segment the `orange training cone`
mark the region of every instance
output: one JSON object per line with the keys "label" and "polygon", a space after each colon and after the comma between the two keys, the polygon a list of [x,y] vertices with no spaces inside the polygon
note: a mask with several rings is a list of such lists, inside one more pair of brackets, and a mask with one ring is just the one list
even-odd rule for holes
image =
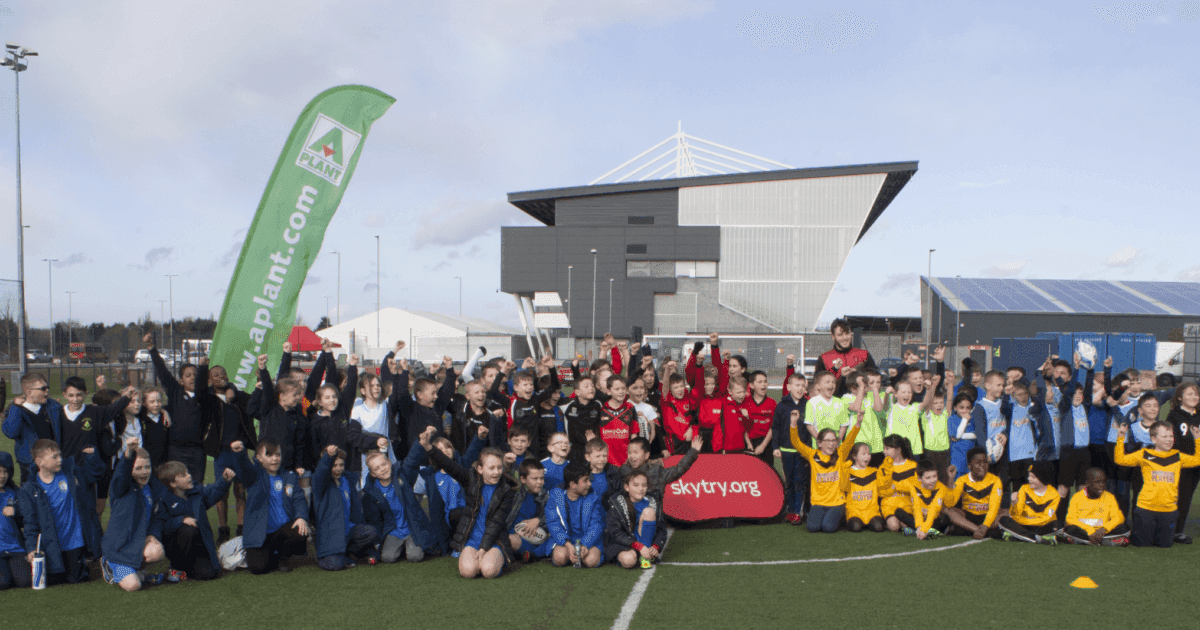
{"label": "orange training cone", "polygon": [[1086,576],[1081,576],[1069,584],[1073,587],[1084,589],[1093,589],[1098,588],[1098,584],[1088,577]]}

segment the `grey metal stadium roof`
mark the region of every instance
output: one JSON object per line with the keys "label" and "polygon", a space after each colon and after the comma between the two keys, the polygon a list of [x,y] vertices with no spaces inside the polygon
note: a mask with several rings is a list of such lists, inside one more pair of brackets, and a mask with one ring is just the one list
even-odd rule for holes
{"label": "grey metal stadium roof", "polygon": [[886,173],[887,177],[860,233],[860,239],[918,169],[918,161],[886,163],[778,170],[744,173],[701,176],[561,188],[509,193],[507,199],[512,204],[547,226],[555,226],[555,200],[565,198],[652,190],[675,189],[689,187],[767,181],[832,177],[851,175]]}
{"label": "grey metal stadium roof", "polygon": [[1087,280],[1005,279],[988,279],[937,277],[927,280],[931,288],[954,310],[992,312],[1110,314],[1127,314],[1200,316],[1200,282],[1166,282]]}

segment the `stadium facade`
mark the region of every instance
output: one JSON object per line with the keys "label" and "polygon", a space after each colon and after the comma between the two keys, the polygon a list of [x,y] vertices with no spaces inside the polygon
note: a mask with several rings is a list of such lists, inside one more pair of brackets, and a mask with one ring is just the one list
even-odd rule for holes
{"label": "stadium facade", "polygon": [[636,325],[647,334],[673,335],[709,331],[767,334],[796,333],[813,330],[853,246],[862,238],[917,170],[917,161],[690,176],[510,193],[507,200],[544,225],[502,228],[501,291],[513,295],[529,335],[539,337],[590,338],[608,331],[623,337]]}

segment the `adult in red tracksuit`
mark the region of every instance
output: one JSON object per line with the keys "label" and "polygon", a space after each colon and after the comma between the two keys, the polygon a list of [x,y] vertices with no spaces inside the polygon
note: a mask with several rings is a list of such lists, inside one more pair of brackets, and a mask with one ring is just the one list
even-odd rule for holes
{"label": "adult in red tracksuit", "polygon": [[820,355],[821,370],[831,372],[837,377],[841,377],[843,370],[854,367],[871,368],[876,367],[875,361],[867,350],[852,347],[853,338],[849,323],[845,320],[838,318],[831,325],[831,333],[834,348]]}
{"label": "adult in red tracksuit", "polygon": [[746,450],[746,443],[745,438],[750,420],[747,404],[749,397],[744,397],[741,401],[737,401],[729,394],[720,399],[721,406],[720,421],[713,431],[713,451],[723,453],[740,453]]}

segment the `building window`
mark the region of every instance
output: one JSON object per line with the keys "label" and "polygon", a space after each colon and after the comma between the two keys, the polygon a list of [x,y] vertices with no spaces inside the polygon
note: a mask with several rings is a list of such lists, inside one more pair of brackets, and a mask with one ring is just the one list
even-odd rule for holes
{"label": "building window", "polygon": [[628,216],[627,219],[629,225],[654,225],[655,221],[653,216]]}
{"label": "building window", "polygon": [[675,276],[675,263],[671,261],[627,261],[627,277],[632,278],[670,278]]}
{"label": "building window", "polygon": [[717,277],[717,262],[693,261],[680,261],[675,263],[675,276],[679,277],[700,278],[713,278]]}
{"label": "building window", "polygon": [[647,254],[648,248],[647,244],[627,244],[627,254]]}

